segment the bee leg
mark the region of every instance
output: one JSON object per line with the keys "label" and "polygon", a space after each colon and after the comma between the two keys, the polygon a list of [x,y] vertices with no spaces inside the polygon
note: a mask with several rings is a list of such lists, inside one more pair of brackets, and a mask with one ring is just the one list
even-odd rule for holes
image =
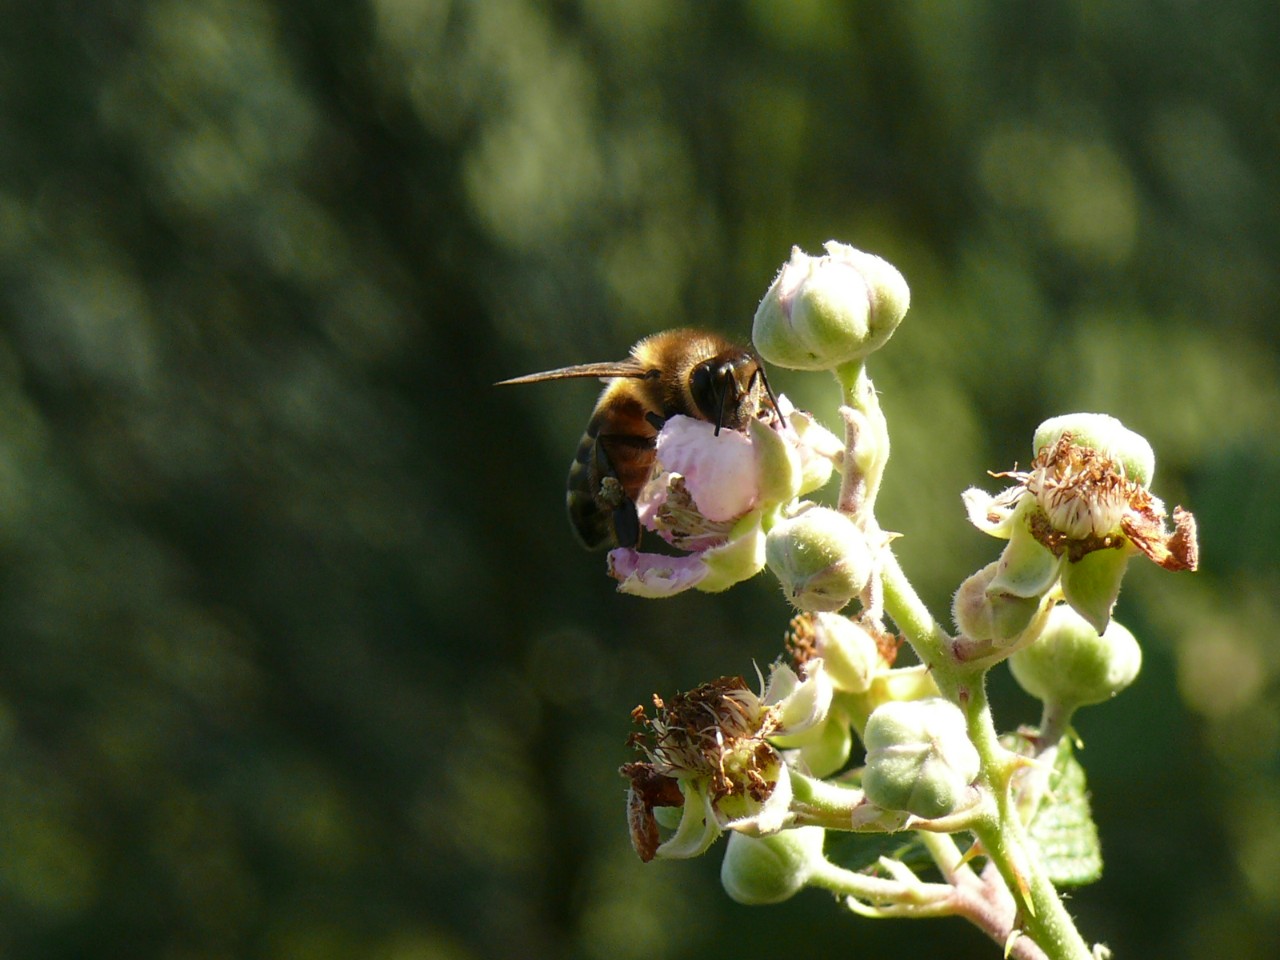
{"label": "bee leg", "polygon": [[653,427],[655,431],[661,431],[665,425],[666,419],[657,413],[650,411],[645,414],[645,418],[649,424]]}
{"label": "bee leg", "polygon": [[613,539],[619,547],[634,547],[638,545],[641,531],[635,504],[626,494],[602,445],[597,444],[597,467],[601,476],[597,493],[597,498],[600,505],[609,511],[612,528]]}
{"label": "bee leg", "polygon": [[636,507],[634,501],[624,497],[619,505],[613,510],[612,517],[615,539],[620,547],[635,547],[639,545],[641,530]]}
{"label": "bee leg", "polygon": [[653,438],[611,435],[601,435],[597,440],[594,451],[594,473],[598,478],[595,494],[599,507],[609,512],[616,544],[622,547],[636,547],[640,541],[641,529],[634,500],[627,493],[627,477],[634,488],[640,486],[643,476],[637,477],[637,471],[642,470],[646,476],[653,459]]}

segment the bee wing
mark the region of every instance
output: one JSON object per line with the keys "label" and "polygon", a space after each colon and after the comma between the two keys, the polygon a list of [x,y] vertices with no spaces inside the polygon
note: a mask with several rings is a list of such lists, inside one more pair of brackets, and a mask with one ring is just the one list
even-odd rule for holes
{"label": "bee wing", "polygon": [[634,357],[620,361],[580,364],[499,381],[496,385],[513,385],[572,378],[597,378],[601,379],[622,378],[644,378],[650,375],[650,369],[640,363]]}

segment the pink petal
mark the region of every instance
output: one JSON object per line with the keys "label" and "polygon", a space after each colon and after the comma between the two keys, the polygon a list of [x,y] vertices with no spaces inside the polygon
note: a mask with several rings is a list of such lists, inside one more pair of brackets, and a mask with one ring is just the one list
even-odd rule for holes
{"label": "pink petal", "polygon": [[714,424],[678,415],[668,420],[657,440],[657,455],[665,470],[682,475],[702,515],[713,521],[729,521],[747,513],[755,504],[758,494],[752,444],[747,435],[737,431],[722,429],[716,436]]}
{"label": "pink petal", "polygon": [[670,542],[671,537],[668,531],[660,531],[655,519],[668,498],[670,478],[668,472],[662,472],[651,478],[641,490],[635,502],[638,520],[644,529],[657,532]]}
{"label": "pink petal", "polygon": [[616,548],[608,554],[609,574],[619,581],[618,590],[623,593],[652,598],[666,597],[692,588],[702,581],[709,571],[698,555],[670,556],[640,552],[632,548]]}

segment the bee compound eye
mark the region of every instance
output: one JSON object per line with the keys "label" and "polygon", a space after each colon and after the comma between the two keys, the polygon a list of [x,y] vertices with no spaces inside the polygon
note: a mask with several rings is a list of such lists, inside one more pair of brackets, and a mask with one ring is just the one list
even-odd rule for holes
{"label": "bee compound eye", "polygon": [[713,366],[714,361],[704,361],[693,369],[689,384],[690,394],[698,413],[705,419],[714,421],[720,408],[720,394],[719,381],[722,377],[721,366]]}

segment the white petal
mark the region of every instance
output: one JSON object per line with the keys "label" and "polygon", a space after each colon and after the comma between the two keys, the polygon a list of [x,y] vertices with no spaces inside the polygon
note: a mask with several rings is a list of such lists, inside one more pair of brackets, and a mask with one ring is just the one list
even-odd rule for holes
{"label": "white petal", "polygon": [[681,859],[699,856],[711,846],[721,833],[721,828],[707,795],[694,787],[687,781],[680,781],[680,788],[685,797],[680,823],[673,835],[656,848],[655,857],[669,859]]}
{"label": "white petal", "polygon": [[[781,713],[781,723],[778,729],[779,734],[794,734],[818,725],[825,720],[833,698],[833,686],[821,659],[812,659],[806,665],[806,679],[801,683],[791,669],[776,663],[772,669],[769,683],[765,693],[765,702],[776,703]],[[782,694],[779,699],[772,699],[773,694]],[[780,681],[775,687],[775,680]]]}

